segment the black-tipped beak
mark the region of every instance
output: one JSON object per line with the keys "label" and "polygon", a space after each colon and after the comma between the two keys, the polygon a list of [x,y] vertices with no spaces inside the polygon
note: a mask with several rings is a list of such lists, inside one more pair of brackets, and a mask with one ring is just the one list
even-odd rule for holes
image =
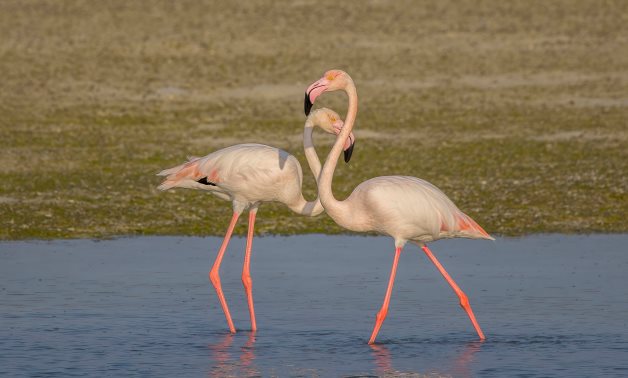
{"label": "black-tipped beak", "polygon": [[355,142],[351,144],[349,148],[344,151],[344,157],[345,163],[348,163],[350,161],[352,154],[354,148]]}
{"label": "black-tipped beak", "polygon": [[306,91],[304,101],[304,111],[306,116],[309,116],[311,109],[313,105],[310,99],[309,95]]}

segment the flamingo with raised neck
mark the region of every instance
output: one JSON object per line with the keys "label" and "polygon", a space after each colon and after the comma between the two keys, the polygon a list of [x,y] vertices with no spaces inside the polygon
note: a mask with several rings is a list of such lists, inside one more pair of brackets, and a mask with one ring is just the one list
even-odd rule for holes
{"label": "flamingo with raised neck", "polygon": [[318,183],[320,200],[328,215],[339,225],[349,230],[361,232],[375,232],[391,236],[395,243],[395,253],[388,285],[383,304],[376,317],[376,321],[368,343],[372,345],[387,315],[400,253],[407,242],[412,241],[420,247],[444,277],[459,298],[461,307],[465,310],[481,340],[486,339],[472,310],[467,296],[452,279],[425,243],[444,238],[462,237],[476,239],[495,240],[467,215],[460,211],[450,199],[434,185],[419,178],[407,176],[383,176],[370,179],[357,186],[347,199],[340,201],[335,198],[332,191],[332,179],[342,149],[352,151],[352,145],[348,149],[346,144],[352,144],[352,131],[357,113],[357,91],[353,81],[346,72],[339,70],[330,70],[307,88],[305,95],[304,109],[307,116],[315,100],[323,93],[341,90],[348,94],[349,104],[344,126],[338,136],[324,164]]}

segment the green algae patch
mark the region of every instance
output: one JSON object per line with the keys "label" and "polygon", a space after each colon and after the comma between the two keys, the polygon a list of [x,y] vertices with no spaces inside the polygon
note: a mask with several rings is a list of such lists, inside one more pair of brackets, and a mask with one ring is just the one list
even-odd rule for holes
{"label": "green algae patch", "polygon": [[[4,2],[0,4],[0,220],[0,239],[107,237],[121,235],[223,235],[230,217],[231,205],[206,193],[180,189],[159,193],[157,171],[182,163],[188,155],[200,156],[236,143],[253,142],[275,145],[292,153],[304,164],[304,195],[311,200],[317,193],[302,152],[303,90],[329,68],[342,68],[356,81],[360,102],[355,131],[358,141],[350,164],[339,163],[334,182],[335,197],[344,199],[358,183],[375,176],[397,174],[421,177],[437,185],[491,234],[506,235],[547,232],[579,233],[628,231],[628,70],[628,51],[623,47],[628,30],[626,2],[578,1],[530,4],[516,4],[490,1],[427,2],[423,7],[371,2],[359,7],[331,2],[305,3],[260,1],[235,4],[228,2],[192,2],[172,10],[172,2]],[[295,215],[279,203],[261,206],[256,229],[259,234],[344,233],[326,214],[311,219]],[[327,93],[316,102],[344,114],[348,102],[342,93]],[[317,133],[314,138],[322,160],[334,139]],[[235,233],[245,234],[244,218]]]}

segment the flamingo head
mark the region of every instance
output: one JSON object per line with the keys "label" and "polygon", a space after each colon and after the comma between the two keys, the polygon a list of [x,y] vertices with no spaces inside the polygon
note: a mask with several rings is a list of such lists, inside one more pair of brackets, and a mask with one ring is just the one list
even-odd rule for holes
{"label": "flamingo head", "polygon": [[[347,89],[346,88],[351,84],[352,80],[348,74],[341,70],[329,70],[320,79],[310,85],[305,92],[304,105],[304,111],[306,116],[309,115],[314,102],[318,96],[325,92]],[[345,162],[349,162],[353,151],[355,141],[355,137],[352,132],[347,139],[343,148],[344,150],[344,158]],[[339,134],[341,128],[338,128],[337,134]]]}
{"label": "flamingo head", "polygon": [[320,79],[310,85],[305,92],[304,106],[305,116],[309,115],[311,109],[317,97],[324,92],[345,89],[351,79],[346,72],[339,70],[329,70]]}
{"label": "flamingo head", "polygon": [[[308,120],[311,120],[314,125],[318,125],[324,131],[331,134],[339,135],[344,125],[344,123],[340,116],[333,110],[326,108],[320,108],[315,110],[308,116]],[[351,157],[355,141],[355,135],[351,132],[343,147],[344,153],[344,160],[348,163]]]}

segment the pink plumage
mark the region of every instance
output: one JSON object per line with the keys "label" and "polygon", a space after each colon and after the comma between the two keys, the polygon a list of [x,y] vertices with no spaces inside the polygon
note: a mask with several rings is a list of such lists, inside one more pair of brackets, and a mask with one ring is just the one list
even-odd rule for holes
{"label": "pink plumage", "polygon": [[420,246],[448,282],[459,298],[461,305],[467,313],[481,340],[485,337],[476,320],[467,297],[449,275],[427,247],[425,243],[444,238],[462,237],[476,239],[493,239],[475,221],[458,209],[452,201],[436,187],[425,180],[408,176],[383,176],[370,179],[357,186],[347,199],[340,201],[333,197],[332,186],[333,175],[341,150],[347,149],[346,142],[352,143],[350,136],[357,113],[357,91],[351,77],[345,72],[338,70],[330,70],[323,77],[309,86],[306,90],[304,108],[307,114],[318,96],[325,92],[341,90],[349,96],[349,105],[345,124],[325,162],[319,180],[319,196],[322,204],[329,216],[341,226],[350,230],[362,232],[373,231],[392,236],[395,242],[395,255],[387,290],[382,307],[378,313],[369,344],[373,344],[387,313],[399,257],[402,249],[409,240]]}
{"label": "pink plumage", "polygon": [[[207,191],[222,199],[232,201],[233,211],[232,218],[215,261],[209,273],[209,277],[215,289],[226,318],[230,331],[234,333],[235,329],[220,282],[219,269],[233,230],[241,213],[249,209],[249,224],[242,280],[246,293],[251,322],[251,330],[256,331],[256,324],[252,292],[252,279],[250,273],[250,260],[255,220],[257,211],[261,203],[274,201],[283,203],[293,211],[303,215],[314,216],[324,212],[319,200],[306,201],[302,194],[301,189],[303,176],[301,166],[295,157],[283,150],[262,144],[239,144],[221,149],[203,157],[190,157],[186,163],[161,171],[158,175],[167,176],[158,188],[162,190],[177,188],[187,188]],[[328,109],[320,109],[309,116],[304,125],[304,145],[306,158],[314,176],[317,180],[322,166],[313,146],[312,138],[313,128],[318,126],[328,133],[337,134],[342,126],[342,122],[338,114]]]}

